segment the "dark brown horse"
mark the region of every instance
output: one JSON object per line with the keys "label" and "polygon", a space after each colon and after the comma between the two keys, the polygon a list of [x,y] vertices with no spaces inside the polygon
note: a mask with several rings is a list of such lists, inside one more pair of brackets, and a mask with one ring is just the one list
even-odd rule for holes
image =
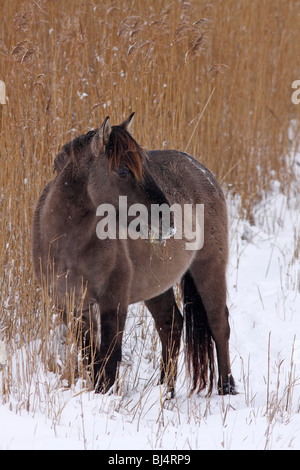
{"label": "dark brown horse", "polygon": [[[182,283],[186,330],[185,336],[188,368],[192,377],[192,390],[207,389],[211,394],[214,375],[214,342],[216,347],[219,373],[218,390],[221,394],[235,394],[235,386],[230,367],[228,310],[226,304],[226,268],[228,253],[227,209],[223,193],[211,172],[187,154],[173,150],[144,152],[128,131],[134,112],[121,125],[111,127],[108,116],[100,128],[79,137],[64,146],[55,160],[56,177],[44,188],[34,213],[32,246],[35,273],[38,280],[47,278],[59,309],[66,312],[69,298],[73,297],[76,313],[81,319],[81,332],[80,345],[89,359],[96,392],[105,392],[115,382],[121,357],[122,338],[128,307],[132,303],[144,301],[152,315],[162,344],[161,380],[166,380],[172,395],[177,371],[177,360],[183,325],[183,318],[176,304],[173,287],[178,281]],[[201,226],[196,225],[197,230],[202,230],[202,240],[193,246],[191,233],[197,238],[197,231],[182,229],[183,221],[191,221],[194,228],[196,210],[201,204],[204,209]],[[157,237],[149,236],[140,229],[144,222],[150,230],[152,207],[168,208],[159,212]],[[101,341],[97,340],[98,322],[93,309],[94,304],[99,304]],[[144,207],[149,215],[147,219],[135,218],[137,208]],[[169,229],[162,229],[165,216],[169,216]],[[121,203],[126,202],[129,209],[125,215]],[[183,211],[187,208],[193,208],[188,218]],[[130,225],[135,227],[135,236],[130,236]],[[107,229],[110,223],[113,230]]]}

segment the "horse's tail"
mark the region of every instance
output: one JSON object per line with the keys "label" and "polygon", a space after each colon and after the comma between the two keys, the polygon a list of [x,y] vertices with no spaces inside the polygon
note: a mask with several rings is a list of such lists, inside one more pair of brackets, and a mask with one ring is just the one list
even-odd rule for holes
{"label": "horse's tail", "polygon": [[207,396],[211,394],[214,380],[214,344],[205,309],[200,295],[197,289],[191,273],[187,271],[182,280],[182,285],[185,322],[185,337],[186,359],[188,370],[192,378],[192,388],[191,393],[197,389],[198,392],[204,389],[208,386]]}

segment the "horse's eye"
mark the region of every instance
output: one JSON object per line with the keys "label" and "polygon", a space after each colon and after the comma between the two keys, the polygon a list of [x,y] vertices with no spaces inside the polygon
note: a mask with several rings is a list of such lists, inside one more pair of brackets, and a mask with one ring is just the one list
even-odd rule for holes
{"label": "horse's eye", "polygon": [[117,171],[118,175],[122,177],[125,177],[130,172],[128,168],[124,167],[120,168]]}

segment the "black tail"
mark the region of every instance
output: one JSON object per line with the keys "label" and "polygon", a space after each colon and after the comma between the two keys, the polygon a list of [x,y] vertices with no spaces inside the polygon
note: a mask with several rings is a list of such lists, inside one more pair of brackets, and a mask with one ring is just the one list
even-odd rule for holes
{"label": "black tail", "polygon": [[204,389],[208,386],[208,390],[207,394],[211,395],[214,378],[214,344],[210,328],[209,328],[207,316],[204,306],[191,274],[188,270],[182,279],[185,325],[186,359],[189,373],[192,377],[193,382],[192,393],[197,389],[198,392]]}

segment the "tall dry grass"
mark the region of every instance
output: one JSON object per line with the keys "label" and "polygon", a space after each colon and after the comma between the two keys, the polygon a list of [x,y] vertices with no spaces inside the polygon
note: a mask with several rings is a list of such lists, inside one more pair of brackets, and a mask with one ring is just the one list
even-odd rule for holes
{"label": "tall dry grass", "polygon": [[[299,43],[297,39],[300,7],[298,2],[283,0],[193,0],[189,1],[145,0],[102,1],[66,0],[0,0],[0,79],[6,82],[7,104],[1,107],[0,152],[0,191],[1,223],[0,248],[0,333],[5,340],[19,346],[42,337],[45,341],[51,306],[43,307],[46,312],[41,322],[41,296],[33,277],[30,252],[30,227],[34,207],[42,187],[52,176],[52,162],[59,147],[75,136],[99,125],[107,114],[111,115],[113,123],[118,123],[132,111],[136,112],[133,134],[145,148],[176,148],[190,152],[215,173],[223,185],[241,196],[243,210],[251,218],[251,206],[260,198],[272,179],[277,178],[283,183],[283,189],[288,192],[292,169],[286,156],[298,142],[289,142],[288,131],[291,119],[299,119],[300,108],[291,103],[291,84],[299,75]],[[3,385],[6,394],[14,386],[8,367]],[[48,363],[52,356],[43,344],[35,351]],[[20,372],[20,383],[31,373],[29,368]]]}

